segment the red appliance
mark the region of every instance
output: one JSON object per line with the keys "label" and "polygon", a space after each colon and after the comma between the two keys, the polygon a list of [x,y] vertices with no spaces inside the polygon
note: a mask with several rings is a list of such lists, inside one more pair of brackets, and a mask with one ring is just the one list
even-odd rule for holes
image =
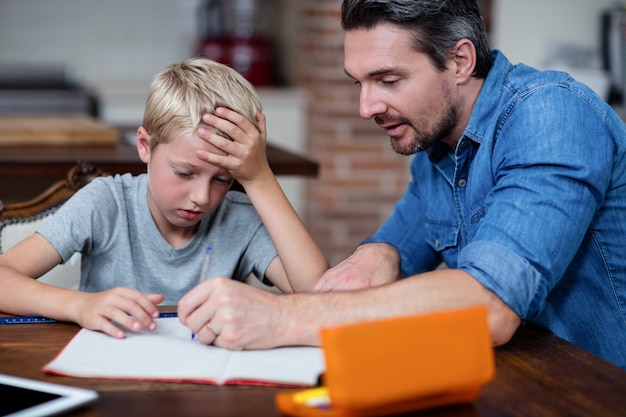
{"label": "red appliance", "polygon": [[255,86],[266,86],[275,84],[274,57],[274,49],[270,38],[266,32],[269,25],[269,14],[275,10],[269,0],[206,0],[201,6],[199,11],[200,25],[200,36],[198,48],[198,54],[232,67],[236,70]]}

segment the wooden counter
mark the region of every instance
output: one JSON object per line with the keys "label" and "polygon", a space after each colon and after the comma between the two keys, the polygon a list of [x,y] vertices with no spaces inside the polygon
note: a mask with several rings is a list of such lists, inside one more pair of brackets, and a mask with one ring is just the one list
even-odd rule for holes
{"label": "wooden counter", "polygon": [[[136,147],[128,145],[116,145],[118,146],[91,147],[4,147],[0,148],[0,178],[17,179],[53,178],[58,179],[64,178],[68,170],[80,160],[85,160],[94,164],[104,171],[112,174],[129,172],[136,175],[145,172],[146,165],[139,159]],[[267,148],[267,158],[275,175],[290,175],[314,177],[318,174],[318,164],[314,161],[268,143]]]}

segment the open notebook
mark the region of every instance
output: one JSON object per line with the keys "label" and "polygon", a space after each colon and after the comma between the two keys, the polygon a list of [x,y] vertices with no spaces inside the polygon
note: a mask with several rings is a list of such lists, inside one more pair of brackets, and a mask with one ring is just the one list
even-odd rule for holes
{"label": "open notebook", "polygon": [[190,382],[221,385],[230,384],[291,386],[314,386],[324,369],[323,349],[313,347],[290,347],[267,350],[233,351],[203,344],[197,340],[193,340],[190,330],[182,325],[176,317],[157,319],[157,331],[143,331],[136,333],[128,332],[125,339],[116,339],[99,332],[82,329],[51,362],[44,366],[43,370],[48,373],[77,377],[146,380],[176,382]]}

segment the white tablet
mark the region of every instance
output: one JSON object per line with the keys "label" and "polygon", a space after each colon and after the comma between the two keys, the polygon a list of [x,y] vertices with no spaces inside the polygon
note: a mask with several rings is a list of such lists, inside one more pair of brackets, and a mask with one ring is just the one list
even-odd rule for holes
{"label": "white tablet", "polygon": [[35,417],[55,415],[86,405],[96,400],[98,396],[96,391],[33,380],[0,374],[0,416],[7,417]]}

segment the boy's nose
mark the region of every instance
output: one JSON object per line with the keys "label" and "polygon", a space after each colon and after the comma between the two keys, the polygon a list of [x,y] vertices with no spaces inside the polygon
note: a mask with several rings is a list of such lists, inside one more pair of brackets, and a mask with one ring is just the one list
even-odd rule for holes
{"label": "boy's nose", "polygon": [[191,195],[191,199],[196,205],[201,206],[207,206],[210,202],[210,185],[204,185],[199,187],[195,187]]}

